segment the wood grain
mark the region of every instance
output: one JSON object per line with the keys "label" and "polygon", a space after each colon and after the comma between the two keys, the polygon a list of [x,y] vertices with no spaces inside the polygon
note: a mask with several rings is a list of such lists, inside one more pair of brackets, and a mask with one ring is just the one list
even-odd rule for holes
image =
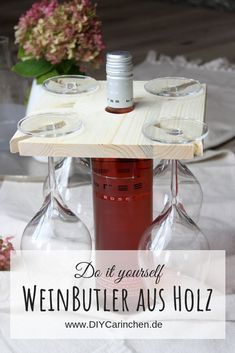
{"label": "wood grain", "polygon": [[164,98],[158,98],[146,92],[144,88],[144,81],[138,81],[134,82],[135,110],[127,114],[113,114],[105,112],[106,100],[106,81],[99,81],[100,87],[96,92],[70,98],[65,97],[61,98],[56,95],[48,93],[41,89],[38,99],[33,106],[31,105],[30,113],[41,112],[48,110],[63,109],[67,110],[72,108],[77,111],[84,123],[84,130],[80,133],[74,133],[63,137],[53,138],[46,138],[30,137],[17,132],[10,142],[11,152],[27,156],[60,156],[110,158],[147,158],[170,159],[188,159],[193,158],[195,150],[202,155],[202,149],[200,144],[195,148],[194,144],[182,145],[171,145],[155,143],[145,137],[142,133],[142,128],[143,124],[165,118],[174,117],[189,118],[199,120],[204,120],[205,100],[205,95],[206,89],[204,84],[202,93],[195,97],[184,99],[171,100]]}

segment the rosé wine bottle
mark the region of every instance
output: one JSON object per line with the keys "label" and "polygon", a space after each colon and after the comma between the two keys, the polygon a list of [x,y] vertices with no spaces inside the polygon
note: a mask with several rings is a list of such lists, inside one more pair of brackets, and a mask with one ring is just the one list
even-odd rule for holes
{"label": "ros\u00e9 wine bottle", "polygon": [[[92,158],[92,165],[93,193],[94,218],[96,245],[96,250],[137,250],[139,245],[140,239],[145,230],[152,223],[152,192],[153,170],[153,161],[150,159],[126,159],[104,158]],[[106,67],[107,75],[107,101],[108,105],[106,111],[117,114],[128,113],[134,109],[133,92],[132,55],[128,52],[122,51],[107,53],[107,63]],[[110,119],[115,119],[115,114],[110,115]]]}
{"label": "ros\u00e9 wine bottle", "polygon": [[149,159],[97,159],[92,159],[93,191],[93,198],[95,226],[96,250],[137,250],[139,245],[140,239],[145,230],[152,223],[152,188],[153,162]]}

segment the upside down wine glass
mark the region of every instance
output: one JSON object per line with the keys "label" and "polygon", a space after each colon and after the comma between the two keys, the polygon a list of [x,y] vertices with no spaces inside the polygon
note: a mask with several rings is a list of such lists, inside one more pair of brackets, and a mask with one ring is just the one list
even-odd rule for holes
{"label": "upside down wine glass", "polygon": [[[90,184],[91,182],[90,160],[83,158],[76,158],[66,157],[59,161],[55,166],[55,175],[59,191],[63,198],[69,203],[72,196],[71,189],[76,186]],[[89,94],[97,90],[99,86],[98,82],[92,77],[81,75],[61,75],[52,77],[44,81],[42,86],[45,91],[50,94],[65,99],[65,105],[69,103],[66,102],[67,98],[71,101],[71,105],[78,101],[79,103],[79,98],[86,94]],[[49,177],[47,177],[42,188],[45,197],[49,191]],[[82,213],[82,206],[80,202],[77,205],[77,213]]]}
{"label": "upside down wine glass", "polygon": [[[91,250],[91,236],[86,226],[65,204],[58,190],[55,173],[53,157],[48,157],[49,191],[46,196],[41,208],[27,225],[23,233],[21,244],[21,250],[27,250]],[[23,133],[31,136],[45,138],[50,138],[67,135],[76,132],[80,132],[83,128],[83,123],[77,113],[70,111],[51,111],[47,113],[40,113],[28,116],[21,120],[18,125],[18,129]]]}
{"label": "upside down wine glass", "polygon": [[[193,98],[202,92],[202,88],[199,82],[195,80],[182,77],[160,77],[147,82],[145,85],[145,90],[149,93],[154,95],[162,99],[160,104],[165,102],[168,103],[173,100]],[[181,161],[177,161],[177,170],[179,189],[178,198],[185,207],[189,216],[197,223],[200,213],[203,196],[201,186],[197,179],[184,163]],[[154,216],[158,215],[169,200],[171,194],[170,187],[172,164],[170,160],[161,160],[158,165],[154,168],[153,175],[153,191],[155,200],[154,201]],[[191,197],[192,193],[195,197]]]}
{"label": "upside down wine glass", "polygon": [[[209,249],[208,241],[194,222],[187,213],[184,205],[179,198],[180,190],[180,186],[178,176],[178,160],[171,160],[171,193],[164,208],[160,214],[145,231],[140,242],[139,249],[144,250],[205,250]],[[175,118],[161,120],[157,123],[147,124],[143,127],[143,134],[150,139],[161,143],[174,144],[183,144],[201,140],[207,135],[208,131],[207,125],[198,120]]]}

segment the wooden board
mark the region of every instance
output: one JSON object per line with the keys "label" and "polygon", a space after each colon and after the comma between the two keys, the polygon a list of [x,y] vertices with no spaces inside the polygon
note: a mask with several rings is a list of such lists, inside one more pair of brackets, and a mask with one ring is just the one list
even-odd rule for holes
{"label": "wooden board", "polygon": [[170,100],[165,98],[158,98],[146,92],[144,88],[144,81],[134,81],[134,88],[135,110],[127,114],[112,114],[105,111],[106,101],[106,81],[99,81],[100,88],[95,92],[78,96],[70,97],[61,97],[45,92],[42,88],[38,88],[37,98],[33,100],[31,96],[28,114],[40,111],[47,111],[51,109],[74,109],[79,113],[84,122],[84,129],[82,133],[74,133],[63,137],[53,138],[46,138],[30,137],[17,132],[10,142],[10,148],[12,153],[19,153],[26,156],[58,156],[110,158],[146,158],[169,159],[189,159],[193,158],[194,154],[201,155],[202,151],[201,144],[169,145],[156,143],[146,138],[142,133],[142,127],[144,123],[150,122],[169,117],[176,117],[189,118],[204,121],[205,101],[206,88],[203,84],[203,91],[195,97],[185,99],[183,98]]}

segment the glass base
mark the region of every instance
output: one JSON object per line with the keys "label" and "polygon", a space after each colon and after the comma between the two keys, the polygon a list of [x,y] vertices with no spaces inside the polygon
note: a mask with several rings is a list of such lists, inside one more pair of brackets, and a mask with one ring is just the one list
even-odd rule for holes
{"label": "glass base", "polygon": [[171,98],[176,98],[193,96],[201,92],[202,88],[200,82],[196,80],[183,77],[161,77],[148,81],[145,85],[145,90],[150,93],[157,96]]}
{"label": "glass base", "polygon": [[208,133],[208,129],[207,125],[200,121],[190,119],[186,119],[178,117],[174,117],[168,119],[168,118],[152,123],[148,123],[143,126],[142,131],[144,135],[148,138],[152,140],[160,143],[171,144],[185,144],[193,142],[198,140],[202,140]]}
{"label": "glass base", "polygon": [[18,129],[23,133],[29,135],[37,137],[45,137],[50,138],[62,136],[76,132],[81,132],[83,129],[83,123],[80,117],[76,112],[71,111],[65,111],[60,109],[60,111],[49,111],[49,112],[33,114],[26,117],[19,121],[18,125]]}

